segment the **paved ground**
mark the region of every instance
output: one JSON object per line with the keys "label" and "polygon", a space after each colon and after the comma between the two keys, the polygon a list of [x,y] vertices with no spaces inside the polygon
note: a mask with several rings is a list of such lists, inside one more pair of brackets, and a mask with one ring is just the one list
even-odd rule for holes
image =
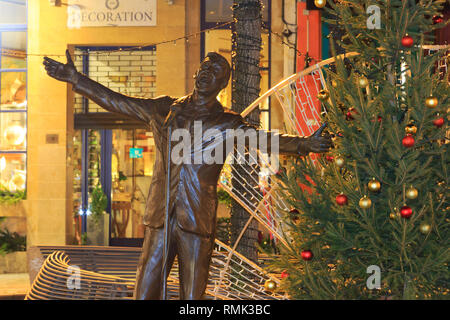
{"label": "paved ground", "polygon": [[14,299],[23,298],[28,290],[30,286],[29,277],[28,273],[21,273],[17,274],[0,274],[0,300],[5,299]]}

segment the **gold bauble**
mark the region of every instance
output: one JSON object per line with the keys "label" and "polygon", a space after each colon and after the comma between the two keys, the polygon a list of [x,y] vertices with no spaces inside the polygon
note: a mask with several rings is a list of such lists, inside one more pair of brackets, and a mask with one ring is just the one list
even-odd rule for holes
{"label": "gold bauble", "polygon": [[397,218],[399,215],[398,209],[395,207],[393,212],[390,213],[389,218],[393,220]]}
{"label": "gold bauble", "polygon": [[360,199],[359,204],[360,207],[364,209],[367,209],[371,207],[372,201],[366,196],[364,196],[364,197]]}
{"label": "gold bauble", "polygon": [[379,191],[381,187],[381,183],[374,178],[370,181],[369,181],[368,185],[368,189],[373,192],[375,192]]}
{"label": "gold bauble", "polygon": [[425,104],[428,108],[435,108],[438,104],[438,99],[435,97],[431,96],[427,98],[426,97]]}
{"label": "gold bauble", "polygon": [[369,84],[368,80],[366,79],[368,78],[362,77],[358,79],[358,83],[361,88],[364,88],[368,86]]}
{"label": "gold bauble", "polygon": [[407,125],[405,128],[405,133],[408,134],[415,134],[417,131],[417,127],[413,125],[409,124],[411,125]]}
{"label": "gold bauble", "polygon": [[406,197],[409,199],[416,199],[418,196],[418,190],[412,186],[406,190]]}
{"label": "gold bauble", "polygon": [[339,156],[335,158],[335,162],[336,166],[338,166],[340,168],[344,167],[345,163],[345,159],[341,156]]}
{"label": "gold bauble", "polygon": [[431,230],[431,225],[430,225],[427,223],[422,223],[419,228],[420,232],[424,234],[426,234],[430,232]]}
{"label": "gold bauble", "polygon": [[325,90],[320,90],[317,97],[318,97],[319,100],[324,101],[328,99],[329,97],[329,93]]}
{"label": "gold bauble", "polygon": [[271,291],[275,290],[277,287],[277,286],[276,282],[270,279],[265,282],[264,286],[266,290]]}
{"label": "gold bauble", "polygon": [[327,3],[326,0],[314,0],[314,2],[315,6],[319,8],[323,8],[325,7]]}

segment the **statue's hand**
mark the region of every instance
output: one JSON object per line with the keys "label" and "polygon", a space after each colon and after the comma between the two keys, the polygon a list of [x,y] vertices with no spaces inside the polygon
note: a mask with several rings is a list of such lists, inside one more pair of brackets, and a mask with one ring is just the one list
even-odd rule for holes
{"label": "statue's hand", "polygon": [[308,154],[309,152],[318,153],[323,153],[328,152],[332,145],[331,135],[327,132],[323,133],[323,131],[327,125],[325,122],[321,127],[310,136],[303,140],[301,142],[298,149],[300,154]]}
{"label": "statue's hand", "polygon": [[77,71],[71,58],[68,50],[66,50],[67,63],[65,64],[56,61],[48,57],[44,57],[44,61],[43,63],[48,74],[50,76],[58,80],[73,83],[75,83],[76,75],[77,75]]}

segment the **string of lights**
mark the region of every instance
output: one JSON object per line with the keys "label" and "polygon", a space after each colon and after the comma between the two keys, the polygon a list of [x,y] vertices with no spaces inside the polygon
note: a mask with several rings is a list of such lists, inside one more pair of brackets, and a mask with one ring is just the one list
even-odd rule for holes
{"label": "string of lights", "polygon": [[[100,55],[108,55],[112,53],[119,52],[129,51],[129,52],[142,50],[148,48],[155,47],[159,45],[168,44],[172,44],[176,45],[176,42],[182,40],[189,41],[189,38],[197,37],[204,33],[230,25],[235,21],[230,21],[228,22],[222,23],[210,28],[204,29],[197,32],[175,38],[170,40],[166,40],[159,42],[136,46],[127,46],[119,47],[116,49],[97,51],[96,50],[95,54]],[[1,48],[0,52],[2,56],[3,55],[13,56],[23,58],[27,56],[35,56],[62,57],[66,54],[53,54],[31,53],[24,53],[24,52]],[[83,52],[73,55],[75,56],[92,55],[92,53]]]}
{"label": "string of lights", "polygon": [[305,53],[300,52],[295,46],[284,41],[285,36],[279,34],[279,33],[271,31],[270,29],[265,29],[269,32],[277,37],[281,39],[281,43],[286,46],[293,50],[297,53],[298,57],[305,56],[305,59],[308,59],[310,64],[311,61],[320,62],[315,59],[309,56],[307,52]]}
{"label": "string of lights", "polygon": [[[119,47],[116,49],[97,51],[94,53],[97,55],[108,55],[112,53],[126,51],[137,51],[166,44],[172,44],[176,45],[176,41],[184,40],[189,41],[190,38],[197,37],[204,33],[231,25],[235,21],[229,21],[217,25],[213,27],[201,30],[197,32],[183,36],[178,37],[170,40],[165,40],[160,42],[136,46],[129,46]],[[54,54],[32,53],[25,53],[22,51],[18,51],[5,48],[0,48],[0,54],[3,55],[10,56],[20,58],[24,58],[28,56],[38,56],[42,57],[46,56],[51,57],[62,57],[66,54]],[[284,36],[267,28],[264,28],[273,35],[281,39],[281,43],[296,51],[298,56],[303,56],[307,57],[308,55],[301,52],[296,48],[292,45],[284,41]],[[92,55],[93,53],[82,52],[73,55],[76,56]]]}

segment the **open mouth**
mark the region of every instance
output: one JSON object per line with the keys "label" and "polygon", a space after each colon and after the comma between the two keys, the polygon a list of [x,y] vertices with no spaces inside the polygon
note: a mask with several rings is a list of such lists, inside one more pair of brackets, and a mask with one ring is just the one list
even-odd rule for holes
{"label": "open mouth", "polygon": [[210,77],[209,77],[205,75],[200,75],[197,79],[197,84],[202,86],[207,85],[211,84],[210,83]]}

